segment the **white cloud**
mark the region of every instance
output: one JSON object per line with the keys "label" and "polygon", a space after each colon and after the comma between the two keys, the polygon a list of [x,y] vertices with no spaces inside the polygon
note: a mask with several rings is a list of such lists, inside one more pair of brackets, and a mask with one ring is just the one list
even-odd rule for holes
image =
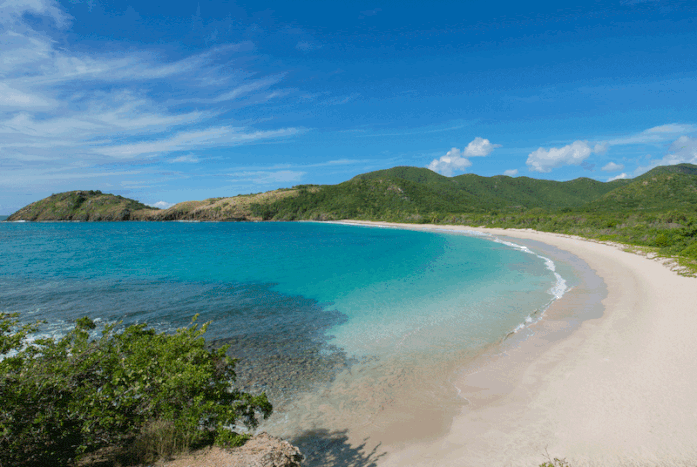
{"label": "white cloud", "polygon": [[606,181],[611,182],[615,180],[624,179],[628,178],[628,174],[624,173],[621,173],[621,174],[611,177]]}
{"label": "white cloud", "polygon": [[518,173],[518,169],[509,169],[511,170],[506,170],[504,171],[504,175],[513,177],[517,175]]}
{"label": "white cloud", "polygon": [[5,24],[20,23],[24,14],[32,14],[38,16],[50,17],[58,26],[66,26],[72,18],[62,11],[58,3],[51,0],[4,0],[0,5],[0,24]]}
{"label": "white cloud", "polygon": [[670,134],[690,132],[695,130],[695,126],[688,124],[677,124],[667,124],[650,128],[643,133],[654,134],[656,133],[661,134],[666,133]]}
{"label": "white cloud", "polygon": [[653,127],[636,134],[622,137],[607,141],[610,146],[619,145],[641,144],[654,143],[659,143],[671,140],[681,133],[689,133],[697,131],[697,127],[689,124],[682,124],[672,123]]}
{"label": "white cloud", "polygon": [[476,137],[475,139],[468,144],[464,151],[465,157],[476,157],[487,156],[496,148],[502,147],[500,144],[491,144],[489,140],[480,137]]}
{"label": "white cloud", "polygon": [[697,154],[697,138],[691,138],[687,136],[681,136],[673,142],[670,149],[689,158],[694,158]]}
{"label": "white cloud", "polygon": [[607,141],[602,141],[604,142],[597,143],[594,145],[593,152],[597,154],[604,154],[608,151],[609,145]]}
{"label": "white cloud", "polygon": [[613,162],[610,162],[604,166],[601,170],[603,171],[610,172],[619,171],[623,169],[625,165],[619,164],[617,164]]}
{"label": "white cloud", "polygon": [[427,167],[431,170],[446,176],[452,176],[455,171],[463,171],[472,165],[467,157],[480,157],[489,155],[494,149],[502,146],[498,144],[491,144],[489,140],[479,137],[477,137],[467,145],[462,153],[458,148],[453,148],[444,155],[438,159],[434,159]]}
{"label": "white cloud", "polygon": [[639,175],[646,172],[654,167],[666,165],[673,165],[683,163],[697,164],[697,138],[692,138],[683,135],[676,139],[671,145],[670,149],[672,152],[659,159],[649,159],[649,163],[645,166],[638,167],[635,171],[635,175]]}
{"label": "white cloud", "polygon": [[549,173],[552,169],[567,165],[580,165],[583,161],[589,157],[592,151],[587,142],[583,141],[576,141],[571,144],[560,148],[545,149],[541,147],[535,151],[529,154],[526,164],[530,170],[545,173]]}
{"label": "white cloud", "polygon": [[129,144],[96,147],[94,152],[119,159],[139,157],[203,147],[229,147],[261,140],[289,136],[299,133],[300,130],[293,128],[265,131],[251,131],[245,128],[219,127],[197,131],[181,132],[166,138]]}
{"label": "white cloud", "polygon": [[[248,95],[254,92],[266,89],[273,85],[278,83],[283,79],[283,75],[280,75],[263,78],[240,85],[213,98],[202,98],[179,101],[179,103],[191,101],[201,103],[220,103],[237,99],[243,96]],[[281,95],[285,95],[285,93],[276,91],[278,92],[269,94],[265,97],[272,98]]]}
{"label": "white cloud", "polygon": [[453,148],[443,156],[438,159],[435,159],[429,164],[428,169],[446,176],[452,176],[455,171],[463,171],[468,167],[472,165],[470,161],[462,156],[460,150],[457,148]]}
{"label": "white cloud", "polygon": [[18,110],[31,109],[44,110],[56,106],[55,100],[51,99],[47,99],[38,94],[22,90],[11,86],[6,83],[0,82],[0,108],[12,110]]}
{"label": "white cloud", "polygon": [[150,206],[162,209],[166,209],[174,205],[176,203],[171,203],[164,201],[159,201],[155,203],[150,205]]}
{"label": "white cloud", "polygon": [[175,158],[168,161],[170,163],[196,163],[200,162],[199,158],[192,154],[187,154],[189,155],[183,155]]}
{"label": "white cloud", "polygon": [[649,163],[645,166],[638,167],[635,171],[635,175],[643,173],[657,166],[670,165],[685,163],[697,164],[697,138],[691,138],[687,136],[681,136],[671,144],[671,152],[660,159],[649,159]]}
{"label": "white cloud", "polygon": [[[113,165],[114,161],[136,160],[178,151],[193,151],[200,148],[228,147],[290,136],[301,131],[293,128],[266,128],[262,130],[235,122],[231,111],[243,105],[257,105],[274,96],[284,96],[284,90],[273,89],[284,77],[283,73],[262,77],[237,65],[237,54],[253,51],[254,45],[249,42],[217,46],[206,51],[171,61],[161,51],[123,47],[123,52],[77,49],[69,42],[59,41],[49,34],[61,35],[51,27],[69,27],[72,19],[58,2],[51,0],[0,0],[0,119],[0,151],[2,180],[22,180],[27,187],[48,186],[40,180],[66,180],[65,174],[72,173],[75,179],[123,174],[124,163]],[[176,155],[169,162],[196,162],[196,156]],[[165,96],[157,93],[165,80],[169,91]],[[167,96],[187,96],[186,102],[173,100]],[[245,98],[244,103],[230,101]],[[118,44],[109,50],[120,50]]]}

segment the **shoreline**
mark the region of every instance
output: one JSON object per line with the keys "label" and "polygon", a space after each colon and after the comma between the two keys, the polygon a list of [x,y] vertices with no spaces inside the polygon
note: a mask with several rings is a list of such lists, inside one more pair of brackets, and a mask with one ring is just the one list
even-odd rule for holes
{"label": "shoreline", "polygon": [[543,243],[575,255],[589,265],[607,286],[603,315],[584,320],[571,332],[558,329],[555,313],[563,314],[564,310],[549,311],[549,316],[533,325],[545,328],[536,338],[526,339],[515,349],[473,371],[459,375],[454,383],[469,403],[454,419],[447,434],[437,439],[389,447],[379,466],[417,465],[448,466],[487,465],[536,466],[547,460],[545,456],[564,458],[573,465],[681,465],[697,461],[697,450],[694,446],[697,438],[697,398],[693,395],[697,380],[697,340],[692,336],[697,327],[697,280],[677,274],[658,262],[621,250],[616,246],[559,234],[515,229],[494,229],[458,226],[397,224],[382,222],[347,221],[340,223],[430,231],[475,232]]}

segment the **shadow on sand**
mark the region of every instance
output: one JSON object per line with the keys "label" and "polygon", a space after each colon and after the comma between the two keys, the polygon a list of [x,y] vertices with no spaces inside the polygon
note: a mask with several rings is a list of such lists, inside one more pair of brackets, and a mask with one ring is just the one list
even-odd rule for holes
{"label": "shadow on sand", "polygon": [[305,458],[303,467],[376,467],[378,459],[384,456],[385,452],[379,453],[380,443],[370,451],[366,448],[367,438],[359,446],[354,446],[349,443],[346,430],[331,432],[324,429],[309,431],[291,440],[292,444],[299,447]]}

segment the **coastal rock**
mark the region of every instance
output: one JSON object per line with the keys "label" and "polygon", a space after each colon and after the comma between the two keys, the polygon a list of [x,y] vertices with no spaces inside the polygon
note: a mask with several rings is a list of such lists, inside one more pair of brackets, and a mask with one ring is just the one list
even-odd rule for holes
{"label": "coastal rock", "polygon": [[301,467],[304,457],[297,447],[279,438],[261,432],[248,441],[243,446],[231,449],[214,446],[186,455],[180,456],[162,463],[157,463],[158,467]]}
{"label": "coastal rock", "polygon": [[304,458],[299,449],[288,442],[264,433],[260,433],[235,452],[237,458],[228,467],[300,467]]}

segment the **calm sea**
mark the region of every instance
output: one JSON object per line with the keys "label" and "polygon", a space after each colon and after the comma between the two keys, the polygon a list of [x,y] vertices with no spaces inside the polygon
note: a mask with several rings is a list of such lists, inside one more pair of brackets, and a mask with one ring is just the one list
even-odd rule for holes
{"label": "calm sea", "polygon": [[[19,312],[25,321],[46,320],[41,333],[60,335],[79,317],[88,316],[102,323],[148,323],[158,329],[171,330],[188,324],[196,313],[202,322],[212,321],[207,337],[210,342],[231,344],[231,354],[239,358],[239,382],[244,388],[267,391],[278,409],[269,427],[279,433],[288,432],[289,414],[302,411],[304,422],[293,422],[294,429],[303,424],[316,428],[328,417],[334,426],[389,405],[396,392],[419,387],[430,392],[450,391],[444,379],[436,381],[444,368],[504,339],[506,335],[538,317],[565,289],[564,280],[554,272],[554,263],[528,249],[475,236],[314,223],[0,223],[0,312]],[[313,414],[312,398],[320,397],[329,408]]]}

